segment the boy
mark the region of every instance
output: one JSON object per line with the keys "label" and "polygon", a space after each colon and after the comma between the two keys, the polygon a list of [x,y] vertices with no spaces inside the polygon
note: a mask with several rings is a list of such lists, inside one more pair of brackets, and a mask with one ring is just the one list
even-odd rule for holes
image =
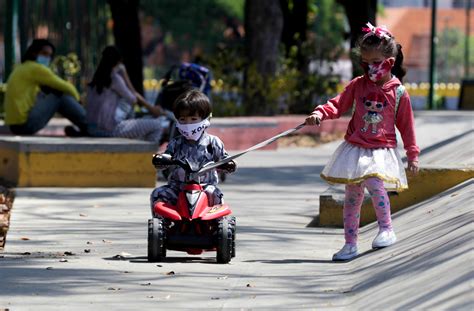
{"label": "boy", "polygon": [[[176,126],[181,135],[171,140],[166,149],[165,154],[169,154],[173,159],[182,160],[186,159],[192,163],[203,165],[210,162],[216,162],[222,160],[228,155],[221,140],[217,136],[209,135],[206,131],[210,124],[211,106],[209,100],[206,95],[195,89],[190,89],[178,97],[173,107],[173,112],[177,120]],[[165,202],[176,205],[179,192],[184,183],[185,173],[181,167],[177,166],[172,166],[168,178],[168,184],[157,188],[153,191],[150,198],[152,209],[154,204],[158,201]],[[201,176],[201,182],[207,185],[204,188],[208,196],[210,206],[223,203],[223,194],[216,186],[218,182],[218,176],[216,170],[211,170]],[[235,162],[231,161],[221,168],[230,173],[235,171],[236,167]],[[157,169],[163,169],[167,167],[158,166]]]}

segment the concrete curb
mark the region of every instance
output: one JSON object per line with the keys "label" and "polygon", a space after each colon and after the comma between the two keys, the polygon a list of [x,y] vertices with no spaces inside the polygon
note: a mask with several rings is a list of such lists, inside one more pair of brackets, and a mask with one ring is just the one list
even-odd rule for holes
{"label": "concrete curb", "polygon": [[[414,176],[407,173],[409,189],[403,192],[390,196],[391,208],[391,212],[394,213],[421,202],[467,180],[474,178],[474,168],[425,167],[420,169],[420,172]],[[344,194],[335,195],[333,194],[324,194],[320,196],[320,208],[319,221],[314,221],[308,226],[339,227],[343,227],[343,222],[342,213],[344,201]],[[376,220],[376,216],[372,204],[371,198],[366,196],[361,209],[360,222],[361,226],[368,224]]]}
{"label": "concrete curb", "polygon": [[136,140],[100,138],[94,139],[74,139],[62,137],[30,137],[9,136],[0,138],[1,159],[0,164],[0,178],[19,187],[44,187],[48,186],[65,187],[153,187],[155,182],[155,171],[150,162],[151,154],[157,151],[157,146],[153,144]]}

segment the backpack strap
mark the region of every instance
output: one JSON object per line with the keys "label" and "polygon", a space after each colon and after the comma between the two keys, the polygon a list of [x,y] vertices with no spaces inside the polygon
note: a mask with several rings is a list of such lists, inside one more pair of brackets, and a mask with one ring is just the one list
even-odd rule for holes
{"label": "backpack strap", "polygon": [[405,92],[405,87],[403,85],[399,85],[396,90],[396,96],[395,113],[395,121],[396,119],[398,110],[401,97],[402,97]]}

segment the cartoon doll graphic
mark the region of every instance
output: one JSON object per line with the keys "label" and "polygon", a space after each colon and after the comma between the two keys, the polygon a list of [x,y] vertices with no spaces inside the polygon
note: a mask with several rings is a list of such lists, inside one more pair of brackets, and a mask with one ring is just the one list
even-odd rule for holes
{"label": "cartoon doll graphic", "polygon": [[371,133],[376,134],[377,132],[377,124],[383,120],[382,112],[385,106],[387,106],[387,101],[383,97],[378,95],[374,93],[370,93],[368,96],[363,98],[364,107],[368,111],[363,115],[363,119],[365,123],[364,127],[360,130],[363,132],[367,132],[371,124],[372,126]]}

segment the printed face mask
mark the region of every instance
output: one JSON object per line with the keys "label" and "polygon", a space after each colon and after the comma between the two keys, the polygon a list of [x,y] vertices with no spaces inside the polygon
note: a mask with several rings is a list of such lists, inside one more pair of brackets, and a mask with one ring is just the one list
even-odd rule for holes
{"label": "printed face mask", "polygon": [[364,62],[361,63],[362,66],[365,72],[368,76],[371,81],[376,82],[382,79],[388,73],[389,73],[392,67],[389,60],[387,59],[382,62],[377,64],[368,64]]}
{"label": "printed face mask", "polygon": [[198,123],[186,124],[182,124],[178,122],[177,123],[176,125],[179,131],[183,136],[189,140],[197,141],[208,127],[210,126],[210,122],[208,118]]}
{"label": "printed face mask", "polygon": [[43,65],[47,67],[49,67],[51,61],[51,57],[40,55],[39,54],[36,60],[38,63]]}

